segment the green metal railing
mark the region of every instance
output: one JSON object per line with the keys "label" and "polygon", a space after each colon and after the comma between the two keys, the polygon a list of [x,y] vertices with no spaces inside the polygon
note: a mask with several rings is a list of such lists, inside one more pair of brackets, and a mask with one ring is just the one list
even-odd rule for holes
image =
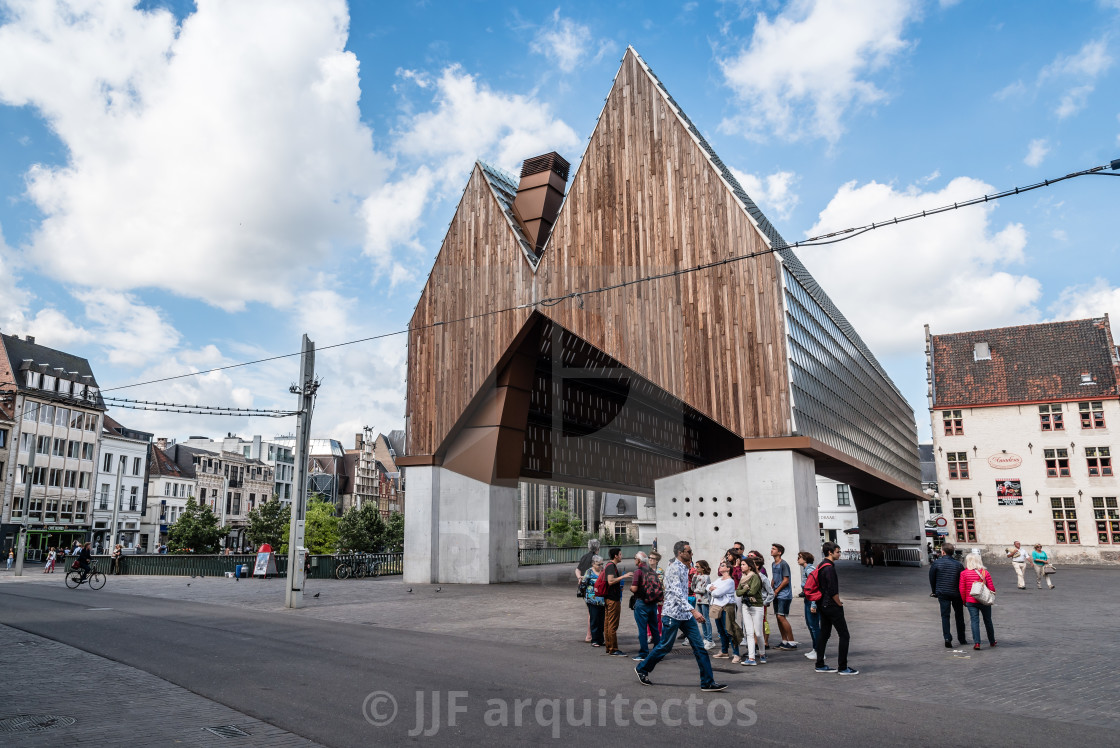
{"label": "green metal railing", "polygon": [[[553,547],[537,548],[521,548],[518,552],[518,560],[519,566],[530,566],[552,564],[576,564],[588,551],[587,546],[557,548]],[[622,550],[623,558],[632,558],[639,550],[649,553],[653,547],[649,545],[627,545],[618,547]],[[609,546],[603,545],[599,553],[605,558]]]}
{"label": "green metal railing", "polygon": [[[250,577],[256,561],[256,554],[219,555],[215,554],[125,554],[121,560],[121,575],[196,576],[218,577],[235,571],[238,564],[249,569],[243,575]],[[518,550],[518,562],[521,567],[551,564],[576,564],[587,551],[586,546],[559,548],[527,548]],[[337,566],[348,554],[333,555],[311,555],[308,578],[315,579],[333,578]],[[364,554],[365,559],[380,564],[380,575],[403,575],[403,552],[390,553]],[[651,545],[626,545],[621,547],[624,558],[632,558],[637,551],[651,552]],[[102,573],[110,573],[113,561],[107,554],[93,557]],[[286,574],[288,560],[286,555],[275,555],[277,572],[281,577]],[[65,569],[72,559],[63,556],[58,559],[58,569]],[[605,556],[608,546],[603,546],[601,553]]]}
{"label": "green metal railing", "polygon": [[[234,573],[238,565],[248,566],[245,576],[251,576],[256,560],[256,554],[219,555],[215,554],[147,554],[141,555],[123,555],[121,562],[121,574],[128,575],[190,576],[224,576],[227,572]],[[317,579],[331,578],[340,559],[331,555],[311,555],[308,578]],[[381,563],[381,575],[398,575],[403,573],[403,553],[368,554],[370,559]],[[108,573],[111,569],[111,558],[106,555],[93,557],[101,571]],[[275,555],[277,574],[282,576],[286,574],[288,559],[286,555]]]}

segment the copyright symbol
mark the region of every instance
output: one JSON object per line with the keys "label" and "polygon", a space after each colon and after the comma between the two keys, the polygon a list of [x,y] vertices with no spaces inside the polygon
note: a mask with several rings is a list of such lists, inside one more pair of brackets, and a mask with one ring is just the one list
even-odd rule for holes
{"label": "copyright symbol", "polygon": [[369,693],[363,703],[362,712],[367,722],[376,727],[386,726],[393,722],[397,715],[398,709],[396,700],[391,693],[381,691]]}

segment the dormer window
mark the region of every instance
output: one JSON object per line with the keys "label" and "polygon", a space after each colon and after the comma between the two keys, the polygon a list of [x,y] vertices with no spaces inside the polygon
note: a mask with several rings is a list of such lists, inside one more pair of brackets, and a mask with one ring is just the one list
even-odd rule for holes
{"label": "dormer window", "polygon": [[42,376],[39,372],[28,370],[26,373],[25,383],[28,388],[33,388],[37,389],[41,386]]}
{"label": "dormer window", "polygon": [[991,354],[990,347],[988,342],[978,342],[974,344],[974,361],[991,360]]}
{"label": "dormer window", "polygon": [[42,380],[42,389],[53,392],[56,388],[56,380],[54,376],[48,375],[43,375]]}
{"label": "dormer window", "polygon": [[620,499],[617,504],[616,508],[617,514],[622,515],[626,514],[626,503],[624,499]]}
{"label": "dormer window", "polygon": [[1093,384],[1093,378],[1092,374],[1087,372],[1083,372],[1080,377],[1080,383],[1083,385],[1089,385]]}

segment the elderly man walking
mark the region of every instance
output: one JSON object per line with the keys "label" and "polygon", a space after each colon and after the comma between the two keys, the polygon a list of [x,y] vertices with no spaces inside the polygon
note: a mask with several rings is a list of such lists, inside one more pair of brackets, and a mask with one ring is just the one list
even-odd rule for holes
{"label": "elderly man walking", "polygon": [[702,691],[712,692],[725,690],[727,686],[715,682],[710,659],[704,646],[698,623],[704,620],[703,615],[688,603],[689,588],[688,581],[688,570],[692,561],[692,550],[688,542],[683,540],[676,542],[673,549],[675,558],[665,573],[665,582],[661,641],[649,656],[635,667],[635,671],[642,685],[652,685],[649,675],[660,661],[670,652],[675,642],[678,630],[686,635],[700,671]]}
{"label": "elderly man walking", "polygon": [[1011,560],[1016,576],[1018,589],[1026,589],[1024,575],[1027,563],[1031,560],[1029,552],[1021,547],[1020,541],[1014,541],[1014,547],[1008,550],[1007,555]]}

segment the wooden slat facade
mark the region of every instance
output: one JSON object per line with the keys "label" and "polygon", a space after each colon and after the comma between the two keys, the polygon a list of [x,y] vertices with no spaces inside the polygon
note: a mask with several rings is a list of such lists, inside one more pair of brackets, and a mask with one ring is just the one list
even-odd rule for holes
{"label": "wooden slat facade", "polygon": [[[636,57],[628,51],[536,271],[524,257],[499,203],[476,166],[412,319],[412,328],[517,304],[605,286],[766,248],[760,233]],[[588,296],[536,309],[675,397],[744,439],[790,435],[791,418],[779,258],[769,254],[749,260]],[[408,454],[436,455],[529,317],[528,309],[410,333],[408,369]]]}

